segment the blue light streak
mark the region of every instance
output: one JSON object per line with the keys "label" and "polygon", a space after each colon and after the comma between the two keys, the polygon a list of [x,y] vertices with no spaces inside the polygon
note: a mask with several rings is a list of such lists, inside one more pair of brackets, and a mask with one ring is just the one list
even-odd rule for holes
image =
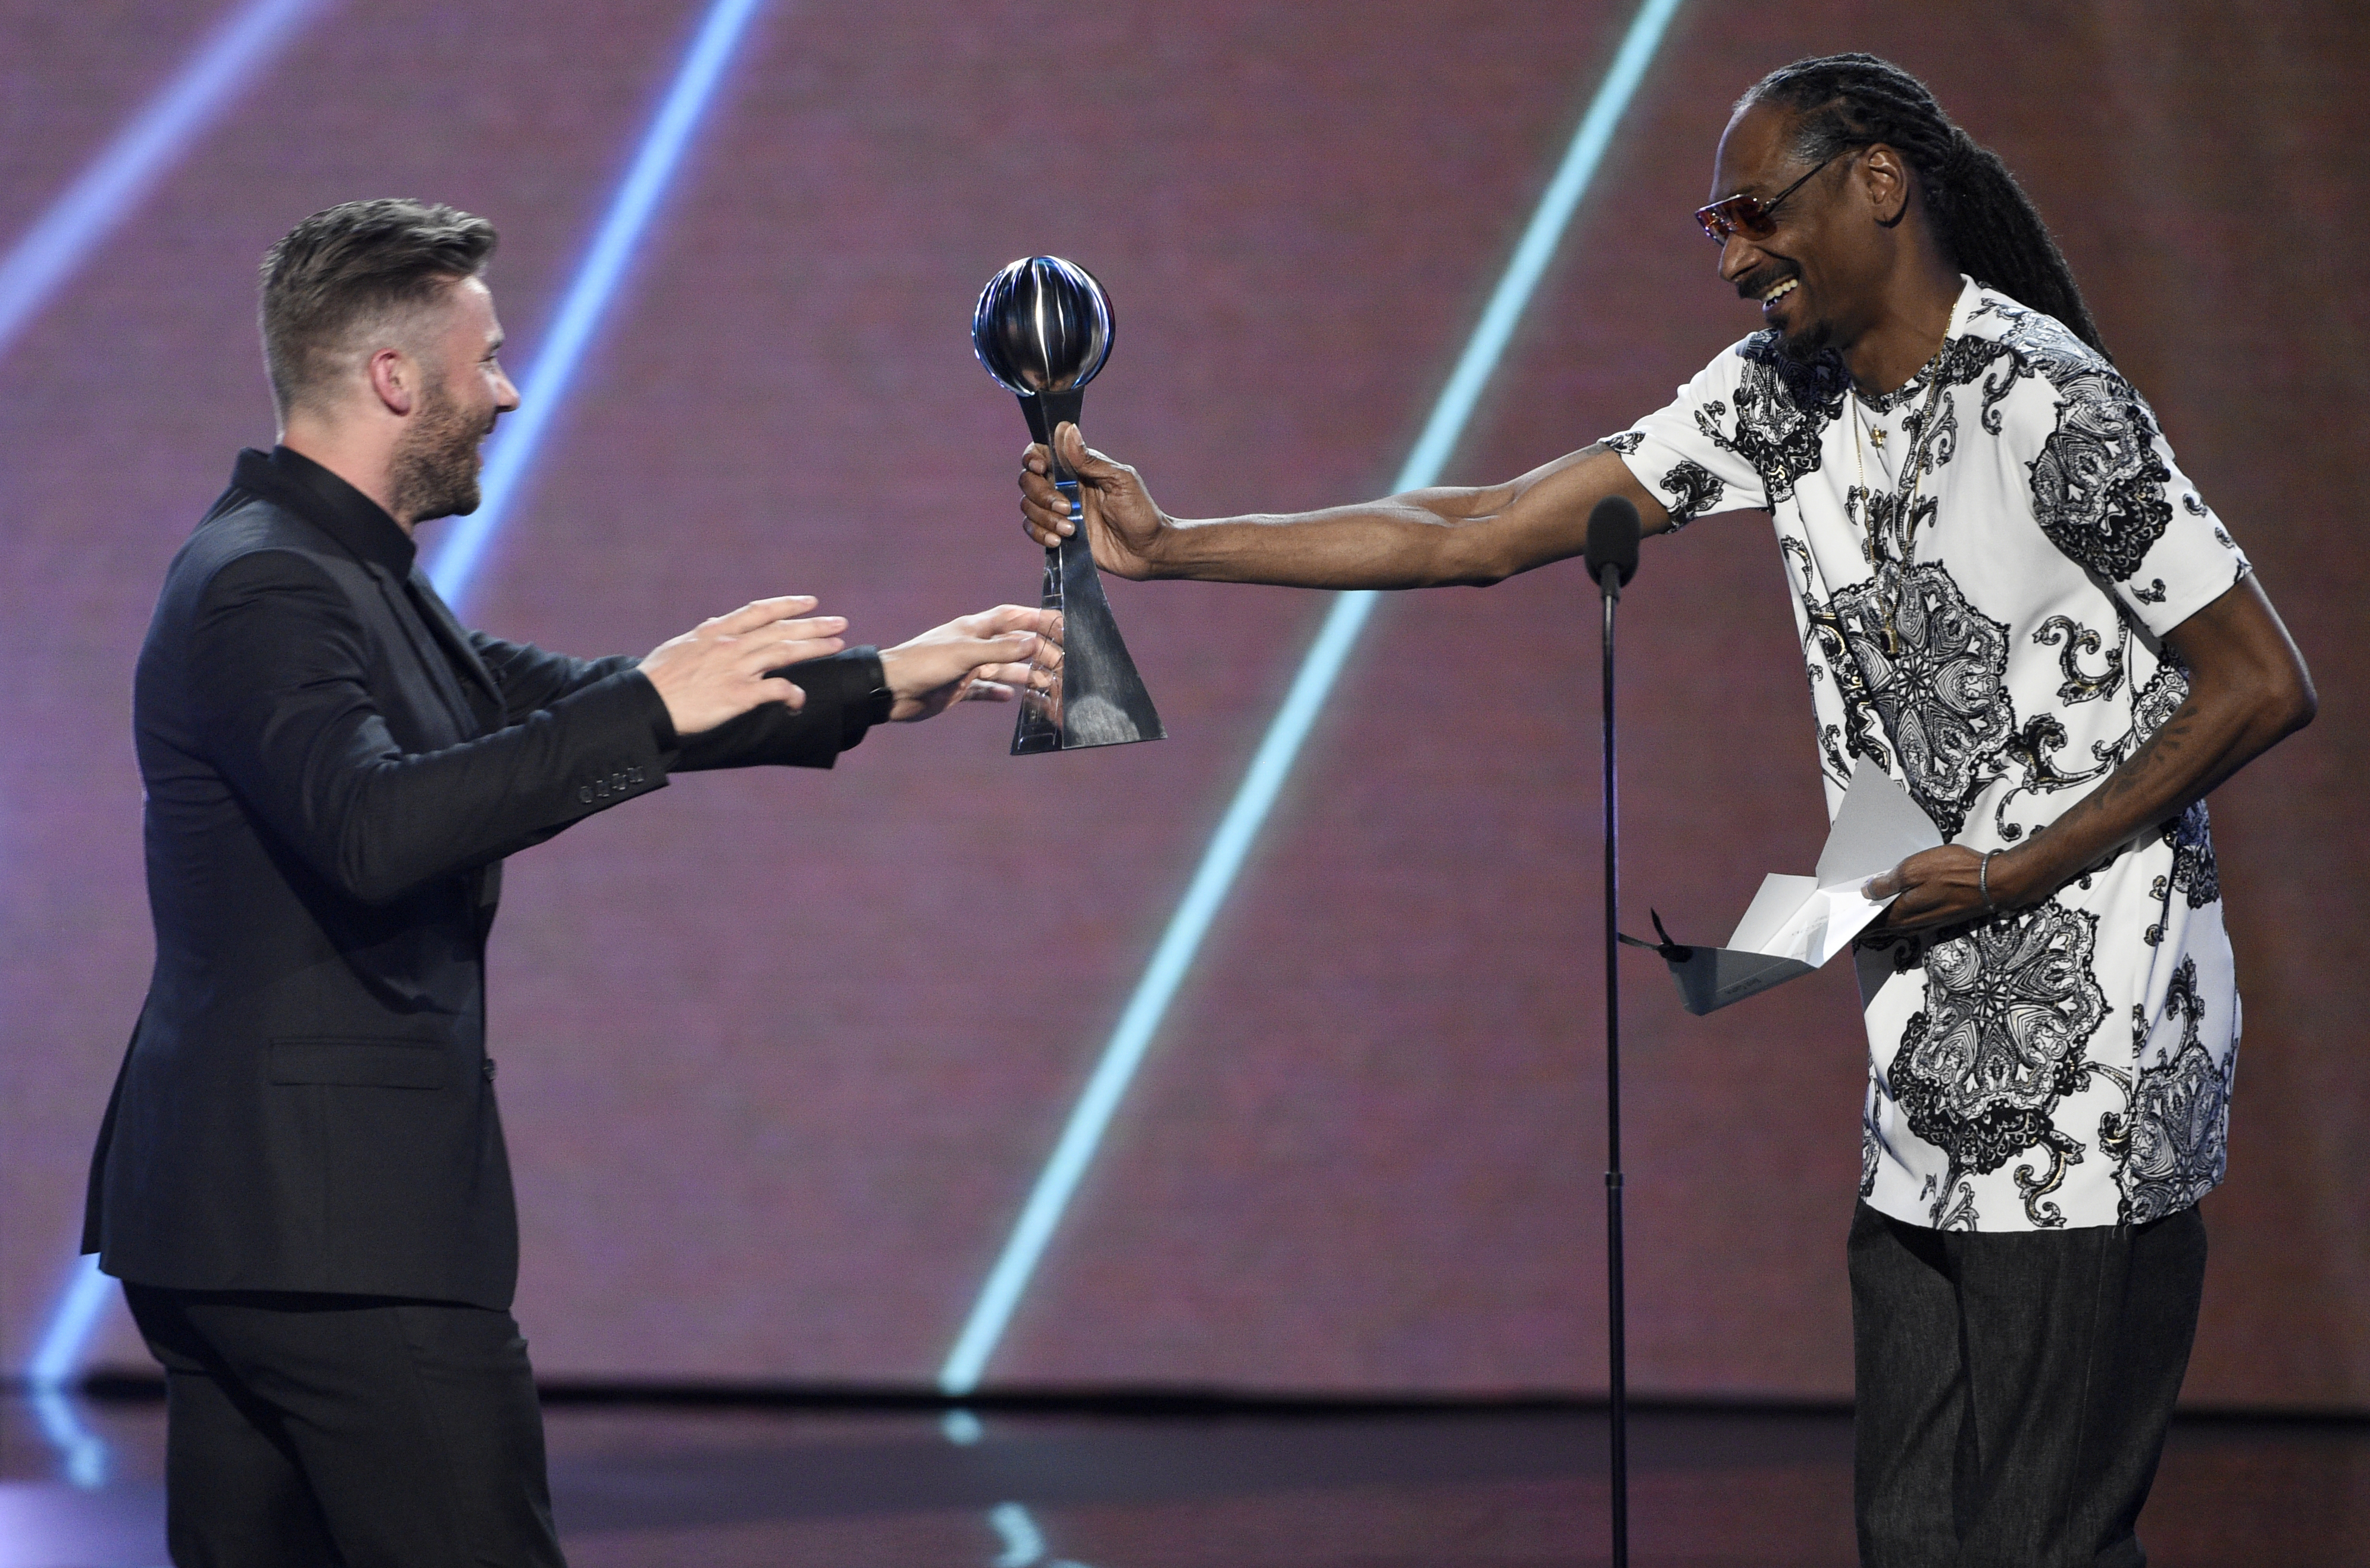
{"label": "blue light streak", "polygon": [[[118,132],[0,259],[0,356],[5,354],[88,254],[128,218],[142,198],[252,81],[326,6],[325,0],[254,0],[227,13],[178,71]],[[108,1454],[105,1443],[83,1425],[71,1396],[72,1381],[86,1344],[114,1295],[114,1282],[99,1272],[96,1257],[79,1257],[23,1372],[37,1419],[75,1485],[96,1488],[105,1480]]]}
{"label": "blue light streak", "polygon": [[[1339,593],[1139,981],[938,1375],[939,1389],[957,1397],[974,1391],[1170,1004],[1375,604],[1373,590]],[[1644,0],[1392,488],[1399,492],[1434,485],[1467,423],[1664,35],[1681,0]]]}
{"label": "blue light streak", "polygon": [[97,1254],[79,1256],[50,1322],[23,1370],[27,1384],[35,1390],[63,1388],[73,1379],[82,1348],[101,1312],[113,1299],[114,1279],[100,1272]]}
{"label": "blue light streak", "polygon": [[440,594],[459,614],[484,555],[528,475],[542,440],[561,407],[586,351],[633,259],[656,209],[749,23],[765,0],[713,0],[555,316],[535,361],[521,380],[521,408],[502,419],[482,475],[480,505],[473,514],[454,521],[428,571]]}
{"label": "blue light streak", "polygon": [[63,1462],[69,1482],[87,1490],[103,1485],[109,1465],[105,1443],[83,1425],[72,1398],[72,1385],[83,1349],[105,1310],[116,1298],[116,1281],[99,1271],[97,1255],[78,1257],[49,1323],[25,1368],[24,1378],[37,1420]]}
{"label": "blue light streak", "polygon": [[133,211],[141,198],[312,16],[325,8],[324,0],[252,0],[228,15],[168,84],[140,110],[18,240],[0,265],[0,355],[5,353],[92,248],[112,233]]}
{"label": "blue light streak", "polygon": [[1045,1553],[1045,1544],[1041,1534],[1026,1507],[1018,1503],[1006,1501],[990,1511],[989,1518],[1002,1543],[1002,1550],[993,1561],[991,1568],[1030,1568],[1041,1561]]}
{"label": "blue light streak", "polygon": [[[713,0],[570,286],[522,392],[522,409],[506,418],[485,473],[483,505],[442,546],[431,573],[442,594],[457,608],[507,503],[514,495],[590,342],[749,22],[765,0]],[[75,258],[112,228],[176,149],[175,142],[196,132],[303,17],[326,0],[257,0],[225,27],[42,220],[0,267],[0,349],[40,301],[33,292],[52,288]],[[113,1282],[85,1256],[62,1297],[23,1375],[36,1397],[37,1413],[78,1484],[97,1485],[106,1468],[104,1444],[80,1427],[69,1393],[86,1344],[112,1294]]]}

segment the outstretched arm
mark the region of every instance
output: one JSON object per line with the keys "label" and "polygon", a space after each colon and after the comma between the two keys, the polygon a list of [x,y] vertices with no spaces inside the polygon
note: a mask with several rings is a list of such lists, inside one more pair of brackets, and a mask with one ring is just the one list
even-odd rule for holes
{"label": "outstretched arm", "polygon": [[1031,665],[1041,635],[1051,635],[1057,612],[1006,604],[947,623],[881,652],[880,658],[892,704],[887,716],[897,722],[912,722],[933,716],[959,700],[1012,702],[1025,686],[1043,687],[1051,678]]}
{"label": "outstretched arm", "polygon": [[1050,612],[1004,605],[936,627],[892,648],[863,647],[800,664],[791,672],[808,700],[794,710],[788,703],[763,703],[715,729],[684,738],[670,773],[772,764],[829,768],[840,754],[858,744],[872,724],[882,720],[913,721],[933,715],[957,701],[1011,701],[1022,687],[1046,685],[1051,677],[1028,662],[1037,652],[1038,634],[1054,619]]}
{"label": "outstretched arm", "polygon": [[798,688],[768,672],[837,650],[838,618],[805,618],[811,598],[764,600],[664,645],[636,671],[619,668],[491,733],[431,751],[408,751],[397,742],[373,689],[381,658],[344,589],[309,557],[271,549],[235,557],[204,587],[188,644],[190,668],[205,670],[195,715],[210,760],[259,818],[332,887],[364,903],[383,904],[546,839],[585,817],[665,784],[668,754],[681,740],[760,705],[802,703]]}
{"label": "outstretched arm", "polygon": [[[1079,478],[1080,506],[1097,563],[1104,569],[1132,578],[1179,578],[1332,589],[1395,589],[1489,583],[1583,551],[1588,517],[1598,501],[1616,494],[1632,500],[1649,534],[1669,527],[1667,509],[1635,480],[1619,456],[1599,445],[1567,455],[1502,485],[1411,491],[1366,503],[1303,513],[1191,521],[1170,518],[1156,505],[1136,471],[1087,447],[1075,426],[1064,422],[1053,432],[1066,464]],[[1051,547],[1077,526],[1050,477],[1046,447],[1032,444],[1025,454],[1020,482],[1025,526],[1036,543]]]}
{"label": "outstretched arm", "polygon": [[[2065,813],[2020,846],[1996,854],[1987,877],[1992,904],[2002,911],[2037,904],[2145,830],[2174,818],[2282,738],[2311,722],[2318,703],[2307,668],[2267,597],[2250,574],[2164,636],[2165,646],[2189,672],[2189,695],[2155,735]],[[1983,856],[1958,845],[1920,853],[1869,884],[1870,898],[1897,897],[1885,921],[1891,930],[1934,928],[1985,916]]]}

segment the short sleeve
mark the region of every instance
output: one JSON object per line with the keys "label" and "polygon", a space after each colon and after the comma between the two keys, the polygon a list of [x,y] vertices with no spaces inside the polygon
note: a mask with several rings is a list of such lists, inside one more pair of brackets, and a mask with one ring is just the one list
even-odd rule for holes
{"label": "short sleeve", "polygon": [[2055,380],[2055,406],[2030,466],[2034,516],[2042,531],[2065,555],[2092,573],[2150,633],[2160,636],[2225,593],[2251,569],[2247,558],[2181,471],[2145,400],[2116,372],[2098,366]]}
{"label": "short sleeve", "polygon": [[1738,354],[1726,351],[1681,388],[1671,404],[1599,443],[1620,455],[1636,478],[1668,508],[1674,530],[1699,517],[1721,511],[1766,508],[1768,503],[1761,475],[1739,452],[1736,441]]}

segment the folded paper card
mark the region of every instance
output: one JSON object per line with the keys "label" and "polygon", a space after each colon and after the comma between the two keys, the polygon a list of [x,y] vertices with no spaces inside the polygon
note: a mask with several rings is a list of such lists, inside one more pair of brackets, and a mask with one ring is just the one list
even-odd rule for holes
{"label": "folded paper card", "polygon": [[1654,949],[1667,960],[1688,1012],[1702,1015],[1817,969],[1840,952],[1881,912],[1885,902],[1869,899],[1861,890],[1869,879],[1943,841],[1930,819],[1887,773],[1862,757],[1858,761],[1812,876],[1768,875],[1725,947],[1691,946],[1672,942],[1656,917],[1659,944],[1623,934],[1624,943]]}

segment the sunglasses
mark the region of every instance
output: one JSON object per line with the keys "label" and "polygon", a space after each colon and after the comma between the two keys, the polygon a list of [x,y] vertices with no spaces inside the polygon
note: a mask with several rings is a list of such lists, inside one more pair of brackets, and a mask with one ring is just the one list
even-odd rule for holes
{"label": "sunglasses", "polygon": [[1839,149],[1766,202],[1751,194],[1731,195],[1697,210],[1694,216],[1708,238],[1723,248],[1731,237],[1741,235],[1753,241],[1767,240],[1776,231],[1775,213],[1778,208],[1803,185],[1844,153]]}

